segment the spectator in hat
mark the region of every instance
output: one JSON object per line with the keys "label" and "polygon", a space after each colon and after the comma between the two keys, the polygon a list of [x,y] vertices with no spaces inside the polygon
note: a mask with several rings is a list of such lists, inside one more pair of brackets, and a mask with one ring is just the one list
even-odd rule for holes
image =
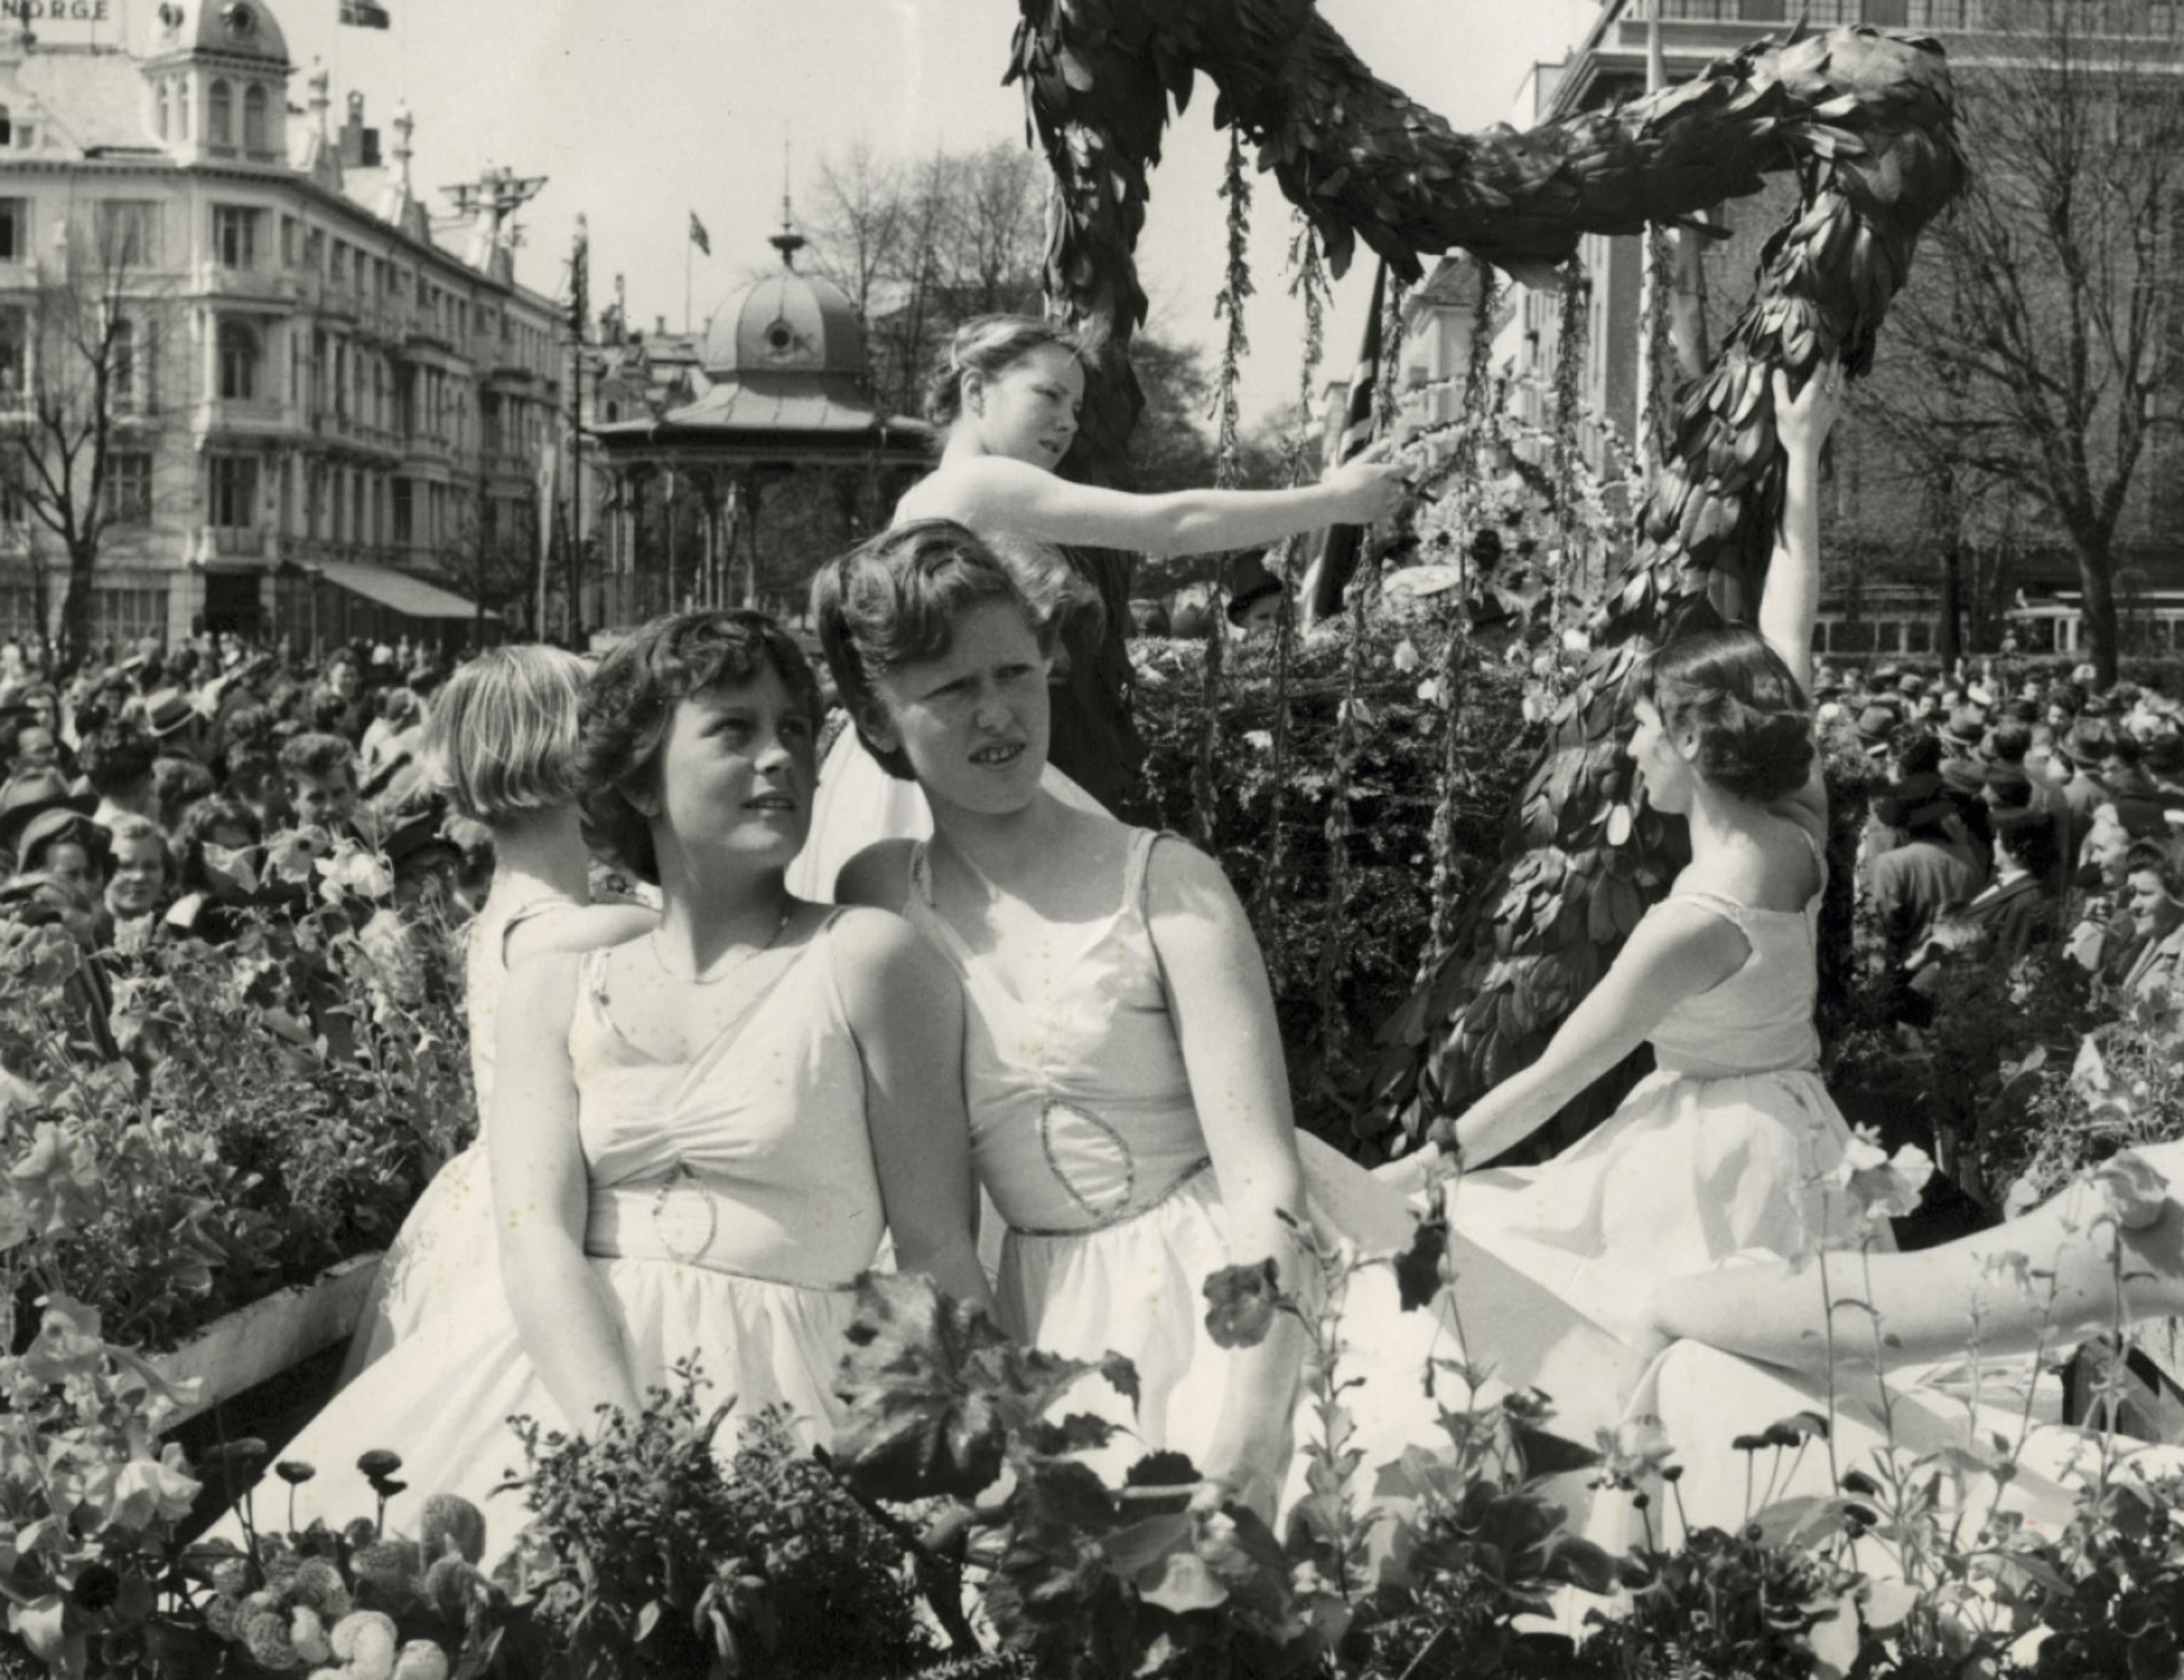
{"label": "spectator in hat", "polygon": [[183,689],[170,687],[147,696],[142,709],[142,723],[146,732],[152,737],[161,757],[196,757],[199,755],[202,718]]}
{"label": "spectator in hat", "polygon": [[1855,729],[1860,745],[1869,757],[1880,758],[1888,755],[1900,724],[1897,714],[1888,707],[1869,704],[1857,713]]}
{"label": "spectator in hat", "polygon": [[1927,779],[1917,784],[1895,785],[1875,798],[1875,815],[1884,825],[1903,832],[1904,842],[1869,858],[1864,867],[1864,884],[1892,966],[1902,968],[1927,936],[1937,915],[1947,905],[1975,897],[1986,885],[1986,870],[1962,849],[1951,829],[1957,806]]}
{"label": "spectator in hat", "polygon": [[58,769],[49,769],[14,779],[0,789],[0,875],[11,867],[23,829],[31,821],[51,810],[63,809],[86,814],[96,802],[94,795],[75,790]]}
{"label": "spectator in hat", "polygon": [[1981,708],[1966,703],[1951,711],[1940,732],[1944,745],[1953,756],[1969,757],[1977,753],[1984,740],[1987,714]]}
{"label": "spectator in hat", "polygon": [[2070,850],[2075,861],[2082,849],[2097,808],[2109,798],[2096,773],[2107,750],[2108,732],[2101,724],[2081,717],[2059,743],[2059,751],[2070,773],[2061,790],[2070,814]]}
{"label": "spectator in hat", "polygon": [[39,813],[21,828],[14,864],[18,874],[42,873],[83,890],[95,900],[103,895],[110,855],[109,831],[79,811],[56,807]]}
{"label": "spectator in hat", "polygon": [[2061,734],[2066,734],[2075,724],[2086,699],[2085,690],[2075,684],[2066,683],[2057,684],[2046,695],[2046,721]]}
{"label": "spectator in hat", "polygon": [[2125,862],[2129,908],[2140,947],[2122,982],[2126,996],[2149,997],[2158,991],[2176,993],[2184,985],[2184,839],[2174,835],[2134,843]]}
{"label": "spectator in hat", "polygon": [[1234,569],[1225,617],[1245,639],[1273,633],[1288,592],[1284,582],[1267,568],[1262,555],[1255,551],[1245,555]]}

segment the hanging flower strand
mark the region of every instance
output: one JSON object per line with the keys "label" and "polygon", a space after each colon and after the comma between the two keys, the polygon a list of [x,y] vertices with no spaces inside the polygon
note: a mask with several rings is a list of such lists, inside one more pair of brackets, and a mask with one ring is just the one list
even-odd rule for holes
{"label": "hanging flower strand", "polygon": [[[1242,363],[1249,348],[1245,323],[1245,304],[1254,290],[1247,263],[1251,188],[1245,171],[1240,136],[1231,128],[1228,163],[1219,195],[1226,201],[1227,260],[1223,287],[1215,300],[1216,315],[1228,322],[1217,384],[1216,488],[1234,488],[1240,475],[1240,406],[1238,390]],[[1206,617],[1199,733],[1192,773],[1194,840],[1211,851],[1215,844],[1218,792],[1215,774],[1223,697],[1223,619],[1217,574],[1216,599]]]}
{"label": "hanging flower strand", "polygon": [[[1468,605],[1477,580],[1466,578],[1466,588],[1445,594],[1446,632],[1435,698],[1443,715],[1443,761],[1440,795],[1433,821],[1429,846],[1433,863],[1429,938],[1418,978],[1422,985],[1452,946],[1459,907],[1457,889],[1462,868],[1457,848],[1457,821],[1462,801],[1470,791],[1470,779],[1464,760],[1464,680],[1472,661]],[[1484,459],[1480,446],[1489,435],[1501,436],[1495,419],[1501,410],[1492,375],[1491,348],[1500,290],[1495,269],[1481,261],[1463,396],[1465,421],[1456,436],[1460,464],[1456,479],[1468,517],[1460,531],[1459,565],[1468,565],[1468,543],[1485,502],[1479,483]]]}
{"label": "hanging flower strand", "polygon": [[[1316,995],[1321,1024],[1323,1079],[1337,1080],[1349,1037],[1342,995],[1350,965],[1351,933],[1346,909],[1352,896],[1349,846],[1354,830],[1350,800],[1365,710],[1358,696],[1365,633],[1365,597],[1373,581],[1374,557],[1380,546],[1368,532],[1362,545],[1361,563],[1346,591],[1347,618],[1342,695],[1338,709],[1325,833],[1329,854],[1327,895]],[[1396,371],[1401,365],[1407,286],[1391,275],[1382,318],[1381,354],[1374,371],[1374,437],[1392,437],[1397,424]]]}
{"label": "hanging flower strand", "polygon": [[[1288,539],[1281,547],[1279,573],[1283,587],[1275,628],[1269,778],[1270,792],[1264,863],[1252,896],[1251,915],[1270,968],[1279,970],[1285,941],[1285,919],[1277,911],[1287,854],[1284,836],[1287,773],[1291,719],[1289,690],[1295,642],[1297,581],[1305,538],[1301,533]],[[1282,465],[1284,484],[1295,488],[1313,476],[1320,449],[1313,401],[1323,353],[1328,283],[1317,235],[1301,213],[1293,213],[1294,230],[1289,248],[1290,294],[1301,299],[1305,316],[1305,338],[1295,420],[1283,444]]]}

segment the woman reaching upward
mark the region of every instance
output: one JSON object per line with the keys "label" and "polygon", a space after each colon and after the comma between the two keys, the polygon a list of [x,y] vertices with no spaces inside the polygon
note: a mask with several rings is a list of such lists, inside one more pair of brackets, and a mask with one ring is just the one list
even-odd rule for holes
{"label": "woman reaching upward", "polygon": [[[1451,1219],[1481,1244],[1611,1328],[1631,1328],[1650,1282],[1750,1250],[1797,1254],[1836,1235],[1843,1217],[1819,1186],[1849,1144],[1849,1131],[1819,1080],[1814,1022],[1816,918],[1825,876],[1826,804],[1806,692],[1819,584],[1817,493],[1819,453],[1836,411],[1840,371],[1830,363],[1795,398],[1778,373],[1774,396],[1787,467],[1780,536],[1754,628],[1736,624],[1674,637],[1636,670],[1631,756],[1652,805],[1688,818],[1693,859],[1535,1062],[1487,1093],[1449,1126],[1461,1176],[1451,1187]],[[1601,1127],[1543,1167],[1474,1171],[1525,1138],[1646,1041],[1653,1046],[1658,1067]],[[1440,1152],[1395,1164],[1389,1175],[1419,1181]]]}
{"label": "woman reaching upward", "polygon": [[[1028,546],[1049,552],[1067,545],[1169,555],[1262,546],[1300,532],[1335,523],[1369,524],[1394,512],[1402,493],[1401,472],[1386,443],[1343,465],[1316,486],[1276,491],[1199,489],[1145,495],[1075,483],[1056,472],[1076,437],[1085,384],[1081,344],[1061,324],[1021,315],[989,315],[969,321],[956,332],[928,399],[928,414],[944,432],[939,466],[901,498],[893,524],[943,518],[963,525],[1005,555]],[[1136,751],[1100,696],[1128,694],[1130,675],[1117,649],[1096,629],[1068,628],[1058,644],[1048,790],[1079,808],[1099,810],[1122,801],[1129,784],[1100,769],[1134,760]],[[882,773],[853,731],[844,731],[827,757],[811,839],[791,881],[807,896],[831,896],[839,868],[865,846],[885,839],[926,839],[932,819],[915,785]],[[1103,616],[1120,616],[1124,602],[1101,600]],[[1064,772],[1083,770],[1086,787]]]}

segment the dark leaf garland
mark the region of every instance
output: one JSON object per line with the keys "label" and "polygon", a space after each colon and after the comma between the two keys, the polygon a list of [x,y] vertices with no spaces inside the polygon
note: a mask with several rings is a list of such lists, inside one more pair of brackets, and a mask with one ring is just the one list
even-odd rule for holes
{"label": "dark leaf garland", "polygon": [[[1862,27],[1791,33],[1719,58],[1690,81],[1605,109],[1583,111],[1521,133],[1502,126],[1468,137],[1370,73],[1308,0],[1022,0],[1010,77],[1024,86],[1030,126],[1057,177],[1046,283],[1062,310],[1110,333],[1088,393],[1084,448],[1091,474],[1118,473],[1139,400],[1125,349],[1147,305],[1134,257],[1172,98],[1184,103],[1201,70],[1217,88],[1215,121],[1240,131],[1318,232],[1332,271],[1341,274],[1361,240],[1412,281],[1424,257],[1463,248],[1529,281],[1572,257],[1585,234],[1635,235],[1758,191],[1769,173],[1796,171],[1801,203],[1763,249],[1757,289],[1711,371],[1681,395],[1669,453],[1596,622],[1584,677],[1557,709],[1552,740],[1513,819],[1505,872],[1465,917],[1457,946],[1403,1012],[1374,1093],[1418,1131],[1529,1061],[1597,978],[1664,879],[1669,833],[1651,812],[1630,812],[1619,750],[1621,685],[1638,656],[1667,634],[1710,617],[1716,575],[1749,600],[1770,555],[1782,490],[1769,377],[1779,367],[1801,385],[1830,357],[1862,376],[1923,228],[1965,183],[1949,67],[1938,44]],[[1552,875],[1555,918],[1531,916],[1532,890]]]}

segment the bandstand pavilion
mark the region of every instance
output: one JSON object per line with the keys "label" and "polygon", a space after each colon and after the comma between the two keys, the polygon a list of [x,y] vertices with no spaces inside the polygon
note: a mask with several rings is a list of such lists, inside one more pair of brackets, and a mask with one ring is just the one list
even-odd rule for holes
{"label": "bandstand pavilion", "polygon": [[[617,420],[597,418],[588,431],[603,478],[604,579],[588,621],[610,630],[682,606],[760,605],[764,577],[783,605],[800,612],[801,583],[822,560],[883,524],[900,494],[928,466],[932,428],[922,421],[883,413],[872,397],[866,371],[864,326],[845,293],[823,277],[800,271],[794,260],[806,242],[787,229],[771,238],[782,265],[730,299],[713,317],[698,346],[694,399],[665,412]],[[805,516],[793,522],[780,516],[794,507]]]}

